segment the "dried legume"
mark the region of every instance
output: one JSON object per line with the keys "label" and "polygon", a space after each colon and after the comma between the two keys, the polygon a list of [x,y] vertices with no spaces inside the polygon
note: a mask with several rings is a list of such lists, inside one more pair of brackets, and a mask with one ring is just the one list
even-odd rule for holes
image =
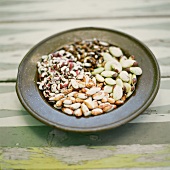
{"label": "dried legume", "polygon": [[135,86],[137,82],[137,77],[142,74],[142,70],[139,66],[133,55],[127,57],[120,48],[106,42],[100,41],[96,39],[91,40],[85,40],[76,42],[73,44],[67,45],[53,53],[46,55],[42,55],[41,60],[37,63],[39,79],[37,83],[39,88],[42,92],[47,101],[57,109],[61,110],[64,114],[73,115],[78,117],[83,116],[94,116],[102,114],[110,111],[116,108],[124,103],[128,97],[132,95],[135,89]]}

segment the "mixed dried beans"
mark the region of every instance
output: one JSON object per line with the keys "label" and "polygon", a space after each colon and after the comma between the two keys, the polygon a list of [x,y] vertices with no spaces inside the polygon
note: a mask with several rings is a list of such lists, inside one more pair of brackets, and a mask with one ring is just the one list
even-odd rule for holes
{"label": "mixed dried beans", "polygon": [[37,63],[39,79],[37,83],[39,88],[42,92],[47,101],[51,104],[56,108],[69,115],[74,115],[78,117],[85,116],[85,117],[99,115],[110,111],[116,108],[120,105],[124,104],[125,100],[132,95],[135,89],[135,86],[137,82],[137,76],[142,75],[142,70],[139,66],[133,55],[127,57],[120,48],[105,42],[100,41],[96,39],[91,40],[85,40],[76,42],[73,44],[67,45],[55,52],[41,57],[41,61]]}

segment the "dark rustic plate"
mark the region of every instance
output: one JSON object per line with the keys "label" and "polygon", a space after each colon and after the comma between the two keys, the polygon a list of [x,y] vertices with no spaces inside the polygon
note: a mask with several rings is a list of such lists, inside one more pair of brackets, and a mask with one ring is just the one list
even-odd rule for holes
{"label": "dark rustic plate", "polygon": [[[131,36],[121,32],[113,30],[101,28],[85,27],[87,28],[79,28],[66,31],[53,35],[47,38],[36,45],[28,52],[20,64],[18,71],[18,75],[17,79],[16,90],[19,98],[25,109],[29,112],[36,118],[44,123],[61,129],[80,132],[89,132],[103,130],[113,128],[121,125],[133,119],[143,112],[151,103],[154,99],[157,93],[159,88],[160,78],[160,73],[158,64],[153,54],[145,45],[135,38]],[[87,39],[92,39],[95,38],[116,45],[120,47],[128,53],[135,55],[136,59],[143,71],[143,73],[138,80],[135,93],[127,100],[125,104],[118,108],[108,113],[99,116],[86,118],[77,118],[73,116],[69,116],[61,112],[56,110],[47,103],[39,91],[36,84],[37,78],[37,69],[36,64],[38,60],[40,60],[41,56],[55,51],[67,44],[73,43],[80,40]]]}

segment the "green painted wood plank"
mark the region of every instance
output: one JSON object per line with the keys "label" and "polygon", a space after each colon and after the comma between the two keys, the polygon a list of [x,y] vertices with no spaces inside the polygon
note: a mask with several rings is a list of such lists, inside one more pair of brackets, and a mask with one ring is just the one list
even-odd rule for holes
{"label": "green painted wood plank", "polygon": [[31,147],[27,148],[1,148],[1,152],[0,161],[2,169],[111,169],[122,168],[122,169],[126,168],[126,170],[133,168],[154,168],[158,167],[164,169],[164,167],[170,167],[170,145],[128,145],[130,146],[122,145],[116,146],[105,146],[107,147],[102,146],[100,147],[76,146],[56,148],[56,147],[48,148],[50,147],[40,148]]}
{"label": "green painted wood plank", "polygon": [[7,6],[16,5],[23,4],[32,3],[36,1],[29,0],[29,1],[15,0],[1,0],[0,2],[0,6]]}
{"label": "green painted wood plank", "polygon": [[164,11],[166,14],[166,11],[169,11],[170,4],[167,0],[167,2],[165,1],[163,2],[162,0],[162,3],[161,3],[156,4],[155,2],[155,4],[143,6],[137,7],[133,8],[135,7],[130,8],[132,7],[129,8],[129,7],[126,8],[125,6],[124,10],[126,11],[127,9],[127,11],[136,10],[144,12],[157,12]]}
{"label": "green painted wood plank", "polygon": [[143,113],[145,114],[149,114],[147,115],[152,114],[159,114],[157,113],[161,114],[162,112],[162,116],[164,114],[170,114],[170,105],[165,105],[161,106],[150,107]]}
{"label": "green painted wood plank", "polygon": [[47,136],[48,136],[49,131],[53,130],[52,129],[51,127],[45,126],[43,127],[30,127],[12,128],[0,128],[0,146],[6,146],[12,144],[11,146],[27,147],[27,145],[37,146],[41,147],[46,146],[48,146]]}
{"label": "green painted wood plank", "polygon": [[5,29],[3,28],[1,29],[0,30],[0,36],[11,35],[19,34],[27,32],[28,33],[29,32],[36,31],[36,29],[31,29],[33,30],[29,29],[24,29],[26,30],[22,29],[15,29],[9,28]]}
{"label": "green painted wood plank", "polygon": [[[68,19],[100,18],[106,18],[110,17],[117,18],[122,17],[126,18],[128,17],[132,17],[164,16],[169,16],[170,13],[168,9],[170,3],[166,0],[162,1],[161,0],[153,1],[147,1],[143,0],[139,1],[131,0],[127,2],[129,3],[124,3],[124,0],[120,0],[115,3],[114,1],[109,1],[95,0],[91,1],[89,0],[85,1],[81,0],[77,1],[72,0],[66,1],[55,1],[51,0],[47,2],[45,1],[29,1],[29,3],[26,1],[22,1],[14,3],[10,1],[5,2],[7,3],[1,2],[2,6],[0,8],[3,13],[2,17],[0,19],[2,21],[25,21],[23,20],[31,21],[44,20],[57,19],[59,20],[64,19]],[[13,15],[8,15],[8,13],[13,13]],[[27,6],[27,8],[24,7]]]}
{"label": "green painted wood plank", "polygon": [[170,65],[170,56],[164,58],[158,59],[158,61],[161,65],[168,66]]}
{"label": "green painted wood plank", "polygon": [[7,84],[9,85],[5,84],[6,85],[0,84],[0,94],[5,93],[7,93],[14,92],[15,88],[14,89],[14,84]]}
{"label": "green painted wood plank", "polygon": [[64,131],[50,127],[46,126],[33,127],[4,127],[6,128],[1,127],[0,130],[1,137],[0,140],[0,147],[28,147],[61,146],[75,146],[82,145],[93,146],[121,145],[125,145],[140,144],[144,145],[149,144],[166,144],[170,143],[170,134],[169,136],[170,128],[170,123],[165,122],[163,123],[139,123],[129,124],[129,123],[117,128],[101,132],[87,133],[76,133]]}
{"label": "green painted wood plank", "polygon": [[165,22],[161,24],[159,23],[160,24],[156,23],[144,24],[133,26],[125,26],[125,28],[132,28],[133,29],[134,28],[139,29],[143,28],[144,29],[148,29],[157,30],[155,29],[160,30],[169,30],[170,28],[170,23],[166,22]]}
{"label": "green painted wood plank", "polygon": [[12,44],[0,44],[0,52],[10,51],[14,51],[24,49],[28,49],[32,47],[32,46],[33,45],[29,44],[21,43],[23,44],[19,43],[16,43]]}
{"label": "green painted wood plank", "polygon": [[0,110],[0,118],[10,117],[15,116],[19,116],[28,115],[30,114],[26,111],[20,110]]}
{"label": "green painted wood plank", "polygon": [[[170,43],[170,39],[154,39],[146,41],[146,43],[148,46],[161,47],[169,47]],[[161,62],[160,64],[162,64]]]}
{"label": "green painted wood plank", "polygon": [[166,90],[170,89],[170,83],[169,79],[163,79],[165,80],[161,81],[160,88],[163,89],[168,89]]}
{"label": "green painted wood plank", "polygon": [[0,59],[1,57],[0,68],[1,72],[0,77],[0,81],[11,80],[16,80],[17,72],[17,68],[19,64],[24,56],[29,50],[32,47],[37,43],[43,39],[55,33],[68,29],[75,27],[90,26],[96,26],[100,27],[102,26],[113,29],[117,29],[132,35],[144,42],[149,47],[150,47],[153,52],[158,60],[159,66],[160,64],[161,73],[163,77],[170,76],[169,64],[169,60],[170,48],[169,49],[170,41],[169,26],[170,18],[164,18],[160,19],[156,18],[152,19],[148,18],[146,19],[133,19],[133,23],[130,19],[115,20],[117,19],[97,20],[86,20],[87,22],[80,20],[69,21],[51,22],[48,21],[44,22],[38,22],[16,23],[0,24],[0,32],[2,32],[0,37],[1,41],[0,46]]}

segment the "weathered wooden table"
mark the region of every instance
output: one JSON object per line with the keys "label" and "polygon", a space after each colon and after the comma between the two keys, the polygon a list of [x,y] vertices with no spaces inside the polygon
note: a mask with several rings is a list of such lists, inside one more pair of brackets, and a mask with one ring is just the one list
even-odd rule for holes
{"label": "weathered wooden table", "polygon": [[[170,169],[170,68],[170,0],[143,0],[139,1],[133,0],[121,0],[117,1],[111,0],[62,0],[47,0],[49,1],[41,0],[1,0],[0,3],[0,100],[0,169],[114,169],[118,168],[123,169]],[[134,120],[118,128],[99,133],[89,133],[83,134],[63,131],[49,127],[34,119],[21,105],[17,97],[15,90],[15,84],[18,65],[30,48],[43,39],[55,33],[68,29],[83,26],[94,26],[115,29],[128,33],[144,42],[154,53],[160,66],[161,72],[161,82],[160,89],[157,96],[151,105],[144,113]]]}

